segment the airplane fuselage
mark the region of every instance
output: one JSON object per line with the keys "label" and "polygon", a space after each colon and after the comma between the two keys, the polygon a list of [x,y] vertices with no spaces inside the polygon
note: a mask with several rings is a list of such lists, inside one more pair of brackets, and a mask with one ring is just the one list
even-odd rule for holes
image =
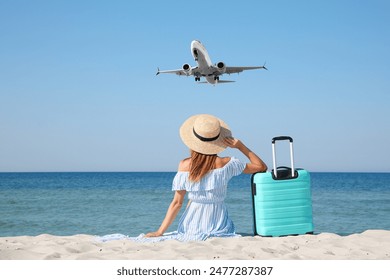
{"label": "airplane fuselage", "polygon": [[206,49],[200,41],[196,40],[195,40],[191,42],[191,52],[198,66],[198,70],[194,73],[195,77],[201,78],[199,77],[204,76],[208,83],[215,84],[219,81],[218,80],[214,78],[214,69],[213,69],[211,60],[208,53]]}

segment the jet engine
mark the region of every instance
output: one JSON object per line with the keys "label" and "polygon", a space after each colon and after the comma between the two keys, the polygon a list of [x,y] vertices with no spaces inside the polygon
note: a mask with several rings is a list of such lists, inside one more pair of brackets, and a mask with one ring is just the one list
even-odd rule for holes
{"label": "jet engine", "polygon": [[188,64],[184,64],[182,67],[182,68],[186,74],[188,76],[192,74],[192,67]]}
{"label": "jet engine", "polygon": [[226,66],[224,62],[218,62],[216,65],[220,73],[223,73],[221,74],[225,73],[226,69]]}

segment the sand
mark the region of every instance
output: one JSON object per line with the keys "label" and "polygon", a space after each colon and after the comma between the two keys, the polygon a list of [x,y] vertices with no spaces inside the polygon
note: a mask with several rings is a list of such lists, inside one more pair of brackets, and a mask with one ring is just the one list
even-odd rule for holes
{"label": "sand", "polygon": [[293,260],[297,259],[312,260],[390,260],[390,231],[382,230],[368,230],[362,233],[345,236],[341,236],[330,233],[324,233],[313,235],[290,236],[284,237],[252,237],[248,236],[236,238],[211,238],[206,241],[183,243],[174,240],[157,243],[137,243],[127,240],[121,240],[105,242],[96,242],[95,237],[90,235],[56,236],[45,234],[34,236],[0,237],[0,260],[7,260],[172,260],[264,260]]}

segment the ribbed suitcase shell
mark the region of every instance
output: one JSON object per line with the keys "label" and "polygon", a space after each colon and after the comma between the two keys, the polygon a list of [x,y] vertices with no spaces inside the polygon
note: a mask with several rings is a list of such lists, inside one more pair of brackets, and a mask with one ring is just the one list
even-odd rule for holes
{"label": "ribbed suitcase shell", "polygon": [[297,168],[298,178],[283,179],[275,180],[271,172],[261,173],[257,173],[252,176],[252,195],[253,199],[254,231],[255,235],[268,236],[275,236],[296,235],[300,234],[313,233],[313,225],[310,180],[310,174],[305,170]]}

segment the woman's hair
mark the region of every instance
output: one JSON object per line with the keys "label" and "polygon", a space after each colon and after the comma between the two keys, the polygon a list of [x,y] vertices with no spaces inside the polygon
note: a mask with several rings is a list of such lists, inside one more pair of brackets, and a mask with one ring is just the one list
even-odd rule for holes
{"label": "woman's hair", "polygon": [[198,182],[205,175],[210,171],[215,168],[215,164],[217,157],[217,155],[207,155],[196,152],[191,150],[191,161],[189,175],[189,180],[194,182]]}

